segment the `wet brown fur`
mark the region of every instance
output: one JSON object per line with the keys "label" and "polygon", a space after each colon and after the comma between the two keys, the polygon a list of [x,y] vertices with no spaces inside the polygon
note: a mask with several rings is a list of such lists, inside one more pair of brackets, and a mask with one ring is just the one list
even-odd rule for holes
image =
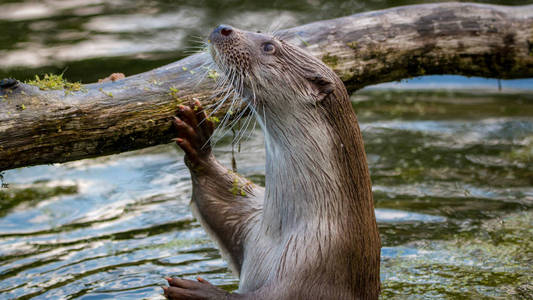
{"label": "wet brown fur", "polygon": [[[223,75],[237,79],[230,82],[238,93],[252,102],[256,110],[256,116],[264,129],[267,150],[266,183],[265,189],[246,183],[246,195],[232,195],[227,192],[235,178],[244,185],[247,180],[228,171],[217,162],[211,154],[193,164],[189,163],[193,180],[193,205],[203,225],[218,243],[241,281],[238,293],[228,294],[228,298],[267,299],[377,299],[380,291],[379,271],[381,243],[375,218],[370,178],[361,133],[344,85],[335,73],[324,64],[301,49],[271,36],[235,30],[234,35],[227,38],[211,37],[213,59]],[[274,43],[276,52],[267,56],[259,50],[264,43]],[[197,165],[203,165],[199,172]]]}

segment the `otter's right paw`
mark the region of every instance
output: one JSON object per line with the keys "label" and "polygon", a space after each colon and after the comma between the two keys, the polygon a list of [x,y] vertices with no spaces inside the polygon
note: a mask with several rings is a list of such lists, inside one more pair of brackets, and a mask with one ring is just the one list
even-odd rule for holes
{"label": "otter's right paw", "polygon": [[173,123],[178,132],[177,135],[178,137],[173,140],[181,147],[185,153],[185,160],[188,165],[195,168],[201,166],[211,154],[210,138],[214,130],[214,123],[208,119],[206,114],[202,107],[200,102],[197,99],[194,103],[188,106],[180,105],[177,115],[174,119]]}
{"label": "otter's right paw", "polygon": [[169,282],[169,287],[163,287],[165,297],[172,300],[175,299],[186,300],[184,299],[193,300],[200,300],[223,299],[228,299],[229,293],[220,288],[215,286],[211,284],[207,281],[199,277],[198,276],[197,281],[177,278],[167,278],[168,284]]}

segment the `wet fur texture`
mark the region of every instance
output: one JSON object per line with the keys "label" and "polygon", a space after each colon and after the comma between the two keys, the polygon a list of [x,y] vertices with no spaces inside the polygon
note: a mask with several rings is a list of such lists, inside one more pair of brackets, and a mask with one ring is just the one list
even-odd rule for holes
{"label": "wet fur texture", "polygon": [[[222,167],[210,153],[193,163],[189,163],[193,180],[193,207],[205,228],[218,243],[240,280],[239,291],[225,296],[229,298],[264,299],[377,299],[380,291],[379,269],[381,244],[375,218],[370,178],[361,134],[344,85],[333,71],[303,50],[272,36],[233,29],[229,37],[214,33],[210,37],[212,58],[224,76],[232,79],[228,81],[239,94],[251,103],[254,112],[265,133],[266,157],[266,186],[264,190]],[[245,195],[236,195],[230,191],[236,180],[245,190]],[[267,42],[274,45],[274,53],[265,53],[264,46]]]}

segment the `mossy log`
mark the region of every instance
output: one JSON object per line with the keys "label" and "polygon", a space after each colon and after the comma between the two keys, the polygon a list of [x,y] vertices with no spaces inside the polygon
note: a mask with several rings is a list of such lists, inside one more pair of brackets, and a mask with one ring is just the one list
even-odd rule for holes
{"label": "mossy log", "polygon": [[[533,77],[533,5],[514,7],[461,3],[435,4],[406,6],[317,22],[285,30],[284,36],[330,65],[341,77],[350,91],[374,84],[428,74],[453,74],[499,78],[522,78]],[[201,53],[153,70],[113,82],[86,84],[79,90],[41,90],[37,87],[15,81],[2,81],[0,91],[0,170],[40,164],[63,162],[117,153],[169,142],[174,135],[169,120],[180,102],[196,98],[206,104],[217,100],[212,98],[214,83],[213,76],[201,77],[208,71],[203,64],[208,61],[207,54]]]}

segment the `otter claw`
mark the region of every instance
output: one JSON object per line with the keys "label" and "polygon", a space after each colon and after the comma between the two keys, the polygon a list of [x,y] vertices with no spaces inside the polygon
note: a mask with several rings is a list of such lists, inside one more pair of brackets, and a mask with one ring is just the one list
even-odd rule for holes
{"label": "otter claw", "polygon": [[186,154],[186,162],[191,163],[194,168],[200,165],[211,152],[211,148],[209,144],[209,140],[213,132],[213,126],[212,122],[208,121],[206,114],[203,110],[200,102],[196,100],[188,106],[182,105],[178,106],[177,116],[173,116],[173,124],[177,131],[177,138],[173,139]]}

